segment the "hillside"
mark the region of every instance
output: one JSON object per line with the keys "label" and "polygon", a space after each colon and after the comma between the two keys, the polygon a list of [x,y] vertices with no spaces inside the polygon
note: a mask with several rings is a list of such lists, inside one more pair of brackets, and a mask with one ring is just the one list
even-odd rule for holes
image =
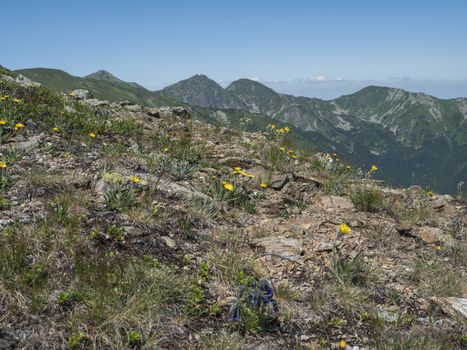
{"label": "hillside", "polygon": [[0,66],[1,157],[0,162],[0,348],[149,349],[463,349],[467,344],[467,201],[418,188],[394,189],[377,180],[380,170],[376,165],[361,173],[331,154],[307,152],[293,145],[294,130],[280,124],[266,126],[261,132],[243,132],[194,120],[184,107],[149,107],[126,102],[119,103],[61,95],[23,79]]}
{"label": "hillside", "polygon": [[239,127],[241,118],[253,121],[247,125],[250,131],[255,131],[274,121],[288,124],[298,130],[293,138],[305,148],[338,153],[341,158],[365,168],[375,163],[380,165],[382,179],[396,186],[422,185],[443,193],[457,194],[458,184],[467,183],[467,99],[444,100],[419,93],[413,93],[398,89],[370,86],[352,94],[328,101],[318,99],[280,94],[258,82],[247,79],[236,80],[224,89],[214,81],[203,75],[196,75],[153,93],[133,83],[126,83],[103,71],[81,78],[73,77],[63,72],[54,70],[33,69],[19,71],[29,78],[61,91],[82,88],[90,90],[96,97],[116,101],[125,99],[148,106],[179,105],[189,108],[195,118],[218,125]]}
{"label": "hillside", "polygon": [[20,70],[16,72],[21,74],[34,81],[36,81],[56,91],[66,93],[78,89],[82,89],[90,91],[98,99],[113,101],[120,101],[127,100],[132,102],[150,106],[175,105],[176,102],[158,94],[156,94],[135,83],[131,83],[125,82],[102,70],[84,77],[76,77],[58,69],[36,68]]}

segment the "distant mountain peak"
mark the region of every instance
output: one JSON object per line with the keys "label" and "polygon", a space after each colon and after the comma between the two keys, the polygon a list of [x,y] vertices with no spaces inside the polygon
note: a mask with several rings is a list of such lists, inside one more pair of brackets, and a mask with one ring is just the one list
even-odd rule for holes
{"label": "distant mountain peak", "polygon": [[104,70],[99,70],[89,75],[85,76],[85,78],[101,80],[109,81],[114,82],[121,82],[123,81],[119,79],[113,75],[109,72]]}

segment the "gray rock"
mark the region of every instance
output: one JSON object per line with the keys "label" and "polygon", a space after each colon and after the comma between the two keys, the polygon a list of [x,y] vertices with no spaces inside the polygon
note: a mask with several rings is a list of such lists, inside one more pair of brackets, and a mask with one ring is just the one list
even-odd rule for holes
{"label": "gray rock", "polygon": [[77,99],[84,100],[86,100],[92,98],[90,91],[82,89],[76,89],[78,90],[73,90],[69,95]]}
{"label": "gray rock", "polygon": [[44,134],[40,134],[40,135],[30,137],[27,141],[19,142],[14,142],[0,146],[0,151],[2,151],[6,149],[12,149],[18,151],[22,151],[27,152],[32,150],[38,147],[40,141],[44,138]]}
{"label": "gray rock", "polygon": [[276,175],[273,175],[271,179],[270,186],[272,188],[276,190],[281,190],[290,180],[289,176],[286,174],[280,174]]}
{"label": "gray rock", "polygon": [[317,244],[319,245],[313,250],[316,252],[321,252],[332,251],[333,247],[333,244],[329,243],[320,242],[322,243]]}
{"label": "gray rock", "polygon": [[331,208],[334,209],[350,209],[348,210],[354,209],[354,205],[351,201],[351,200],[345,197],[342,197],[330,195],[329,196],[325,196],[321,197],[320,201],[322,206],[327,209]]}
{"label": "gray rock", "polygon": [[446,206],[449,203],[442,197],[440,197],[433,201],[432,204],[431,204],[434,209],[440,209]]}
{"label": "gray rock", "polygon": [[445,298],[433,298],[432,300],[439,305],[444,312],[454,318],[460,317],[465,321],[467,321],[467,298],[450,297]]}
{"label": "gray rock", "polygon": [[177,246],[175,241],[171,238],[167,236],[162,236],[161,238],[168,247],[173,249]]}
{"label": "gray rock", "polygon": [[259,239],[255,240],[255,244],[263,247],[265,251],[263,255],[271,255],[280,257],[284,259],[296,262],[303,262],[303,258],[301,255],[303,251],[302,241],[297,239],[280,237],[266,237]]}

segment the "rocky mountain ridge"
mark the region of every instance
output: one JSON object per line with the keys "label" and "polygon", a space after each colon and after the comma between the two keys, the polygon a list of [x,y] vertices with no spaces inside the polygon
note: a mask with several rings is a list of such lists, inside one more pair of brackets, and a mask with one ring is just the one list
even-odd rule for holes
{"label": "rocky mountain ridge", "polygon": [[[318,99],[280,94],[258,82],[246,79],[237,80],[224,89],[214,81],[203,75],[197,75],[155,92],[127,83],[119,82],[114,86],[106,79],[95,79],[91,79],[108,85],[98,88],[87,85],[68,84],[68,88],[87,88],[97,97],[112,100],[125,99],[151,106],[181,104],[190,109],[195,118],[227,126],[238,126],[240,118],[244,117],[255,122],[250,128],[256,130],[273,120],[288,124],[300,131],[300,141],[309,148],[335,152],[348,161],[366,167],[374,163],[381,164],[383,179],[401,187],[416,184],[443,192],[455,194],[459,184],[466,183],[467,165],[467,99],[442,100],[424,94],[407,92],[399,89],[371,86],[352,94],[328,101]],[[27,76],[63,91],[63,87],[57,83],[63,79],[35,69],[19,71]]]}

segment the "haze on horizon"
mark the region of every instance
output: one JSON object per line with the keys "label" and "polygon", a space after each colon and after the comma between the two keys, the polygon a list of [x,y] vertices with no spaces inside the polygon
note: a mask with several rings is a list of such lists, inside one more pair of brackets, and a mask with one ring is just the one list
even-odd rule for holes
{"label": "haze on horizon", "polygon": [[87,0],[72,3],[54,0],[40,2],[23,0],[13,3],[4,3],[0,15],[0,27],[4,35],[0,63],[11,69],[42,67],[62,69],[71,74],[81,76],[103,69],[126,81],[134,81],[152,90],[157,89],[199,73],[204,74],[224,85],[239,78],[250,78],[264,83],[279,92],[328,99],[353,92],[367,85],[382,85],[423,92],[442,98],[467,97],[467,45],[463,44],[467,36],[467,1],[455,0],[449,2],[435,1],[343,1],[334,0],[325,2],[298,0],[275,2],[260,0],[230,2],[183,0],[160,2],[142,0],[135,3],[119,0],[94,2]]}

